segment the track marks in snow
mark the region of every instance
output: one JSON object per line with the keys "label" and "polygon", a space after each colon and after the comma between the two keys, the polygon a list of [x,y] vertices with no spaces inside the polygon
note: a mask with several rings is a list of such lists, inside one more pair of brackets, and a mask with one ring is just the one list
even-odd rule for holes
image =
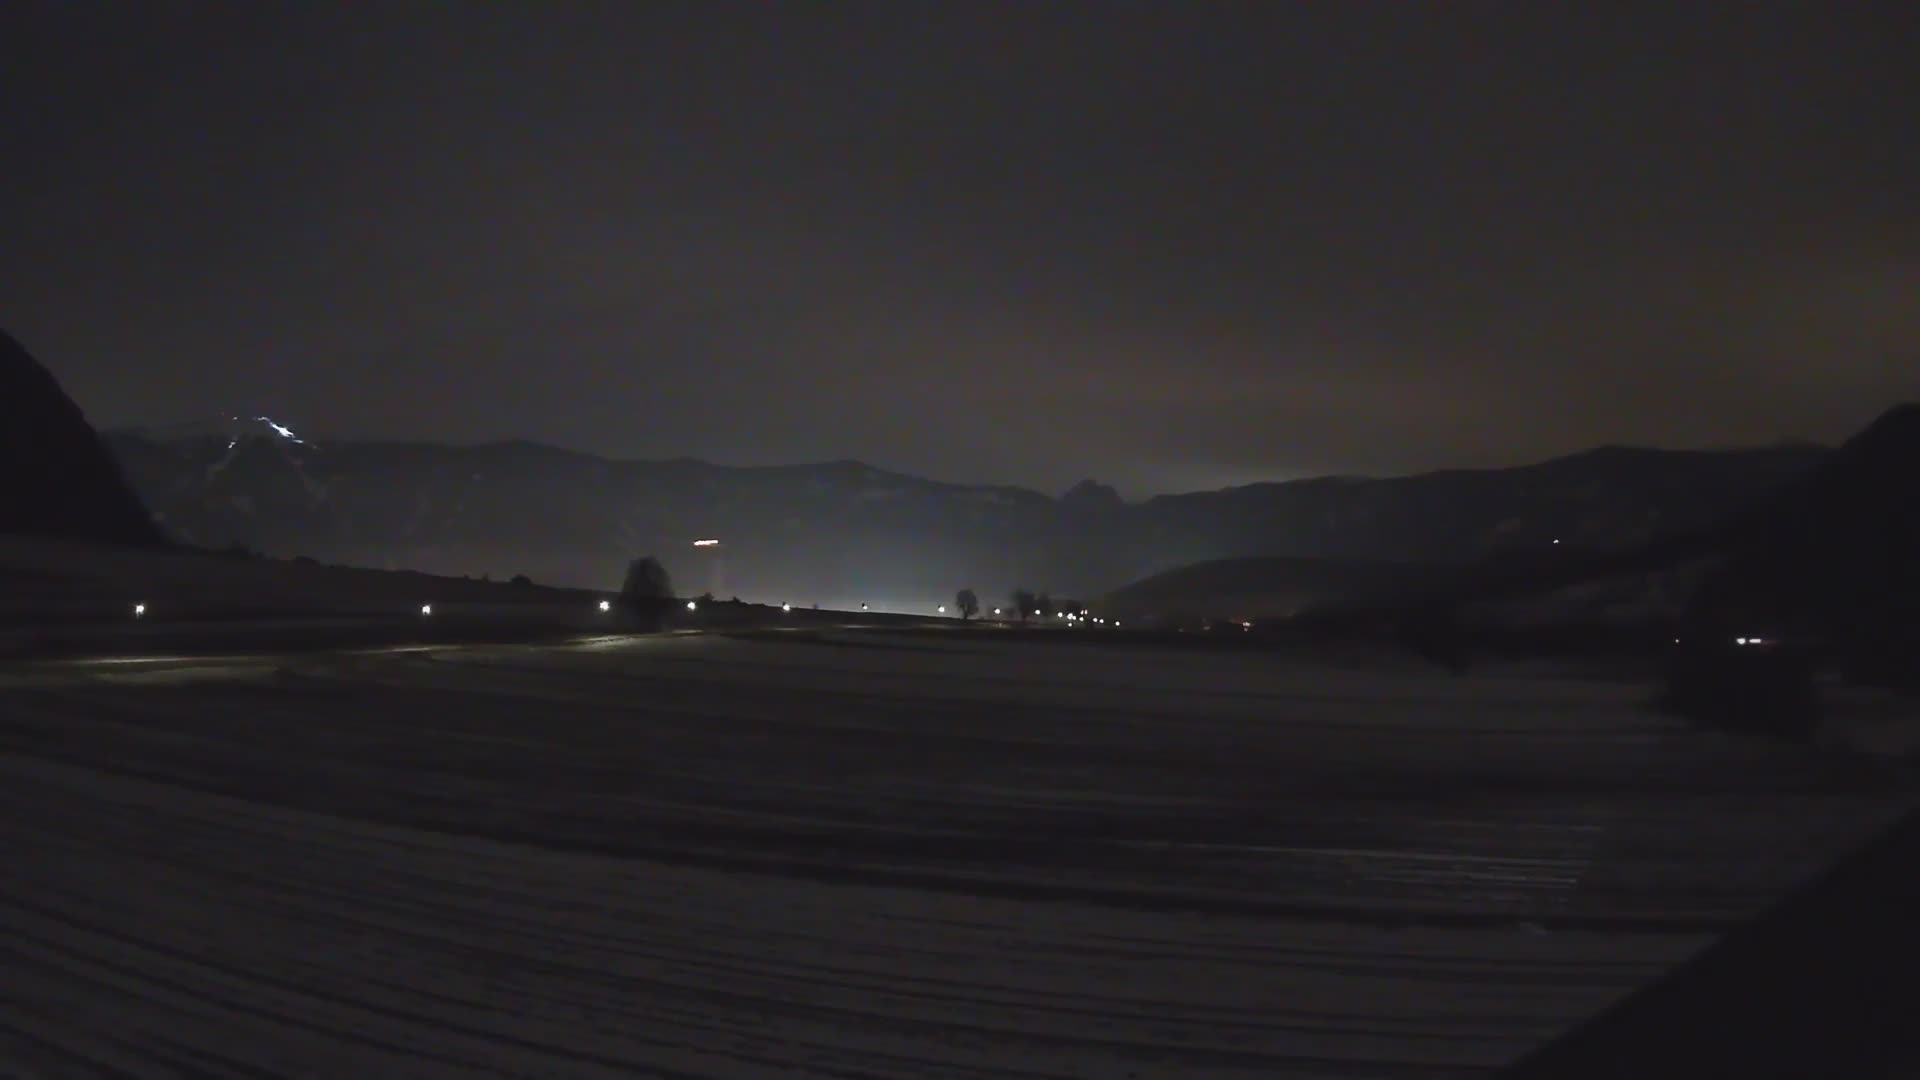
{"label": "track marks in snow", "polygon": [[[220,680],[41,678],[0,687],[0,966],[0,1068],[49,1075],[628,1075],[769,1077],[1437,1076],[1482,1074],[1652,977],[1902,807],[1898,792],[1849,791],[1819,763],[1658,727],[1616,687],[1446,680],[1245,669],[1235,690],[1180,703],[1178,664],[1095,670],[1022,654],[900,654],[696,639],[572,649],[467,649],[435,654],[296,658]],[[1447,727],[1478,695],[1497,701],[1499,736]]]}

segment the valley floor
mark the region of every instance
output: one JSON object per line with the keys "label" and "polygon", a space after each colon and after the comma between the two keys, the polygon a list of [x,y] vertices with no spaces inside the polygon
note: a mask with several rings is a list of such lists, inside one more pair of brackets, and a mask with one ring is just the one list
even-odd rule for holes
{"label": "valley floor", "polygon": [[47,663],[0,670],[0,1075],[172,1076],[1231,1077],[1482,1076],[1666,971],[1906,810],[1912,798],[1842,757],[1687,730],[1643,708],[1645,685],[1497,672],[1452,678],[1409,665],[1298,665],[1266,655],[1052,647],[991,635],[772,631],[143,663]]}

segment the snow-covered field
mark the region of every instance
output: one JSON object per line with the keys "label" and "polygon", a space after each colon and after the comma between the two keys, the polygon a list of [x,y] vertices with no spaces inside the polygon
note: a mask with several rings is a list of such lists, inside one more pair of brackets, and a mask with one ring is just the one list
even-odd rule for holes
{"label": "snow-covered field", "polygon": [[417,613],[422,602],[497,619],[521,617],[582,619],[590,616],[601,593],[445,577],[409,572],[318,565],[282,560],[226,558],[187,550],[143,550],[0,534],[0,630],[16,631],[63,624],[123,624],[129,622],[133,605],[143,604],[147,624],[263,617],[338,618],[406,617]]}
{"label": "snow-covered field", "polygon": [[1860,841],[1913,799],[1846,758],[1686,730],[1642,708],[1646,686],[1497,672],[1452,679],[1412,665],[1316,666],[1254,655],[1023,643],[991,635],[768,632],[248,659],[16,665],[0,677],[0,1075],[262,1076],[1197,1077],[1482,1075],[1643,984]]}

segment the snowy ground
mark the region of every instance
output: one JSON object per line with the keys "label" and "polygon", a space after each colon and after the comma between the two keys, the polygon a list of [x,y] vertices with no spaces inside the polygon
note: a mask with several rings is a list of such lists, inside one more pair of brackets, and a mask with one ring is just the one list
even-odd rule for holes
{"label": "snowy ground", "polygon": [[494,619],[559,617],[579,621],[590,620],[600,593],[390,571],[308,564],[282,560],[227,558],[190,550],[125,548],[0,534],[0,650],[13,638],[69,626],[126,626],[136,603],[146,607],[144,626],[164,626],[208,620],[411,617],[427,602],[449,613],[464,611]]}
{"label": "snowy ground", "polygon": [[1685,730],[1642,708],[1646,686],[1513,673],[1451,678],[1408,665],[1314,666],[1254,655],[1035,645],[988,634],[762,633],[148,663],[48,663],[0,670],[0,1076],[260,1076],[1195,1077],[1483,1075],[1651,979],[1857,843],[1914,801],[1893,781],[1846,758]]}

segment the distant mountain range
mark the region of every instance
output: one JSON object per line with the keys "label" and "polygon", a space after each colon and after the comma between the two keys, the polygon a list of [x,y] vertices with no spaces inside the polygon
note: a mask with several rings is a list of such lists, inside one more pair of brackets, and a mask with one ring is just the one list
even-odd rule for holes
{"label": "distant mountain range", "polygon": [[[648,552],[662,557],[681,589],[796,603],[915,610],[948,600],[960,586],[974,587],[989,604],[1017,585],[1086,597],[1147,576],[1204,560],[1262,557],[1457,564],[1562,544],[1589,550],[1626,549],[1667,534],[1697,530],[1810,470],[1828,451],[1811,445],[1714,452],[1605,448],[1520,468],[1445,471],[1391,479],[1329,478],[1254,485],[1128,502],[1090,480],[1057,497],[1019,488],[942,483],[849,461],[774,467],[724,467],[693,460],[619,461],[519,441],[468,447],[393,442],[313,443],[267,417],[234,417],[201,424],[107,433],[106,444],[165,529],[185,542],[214,547],[242,544],[270,555],[454,574],[529,575],[542,582],[598,587],[616,583],[627,558]],[[717,547],[693,548],[701,536],[722,540]]]}

